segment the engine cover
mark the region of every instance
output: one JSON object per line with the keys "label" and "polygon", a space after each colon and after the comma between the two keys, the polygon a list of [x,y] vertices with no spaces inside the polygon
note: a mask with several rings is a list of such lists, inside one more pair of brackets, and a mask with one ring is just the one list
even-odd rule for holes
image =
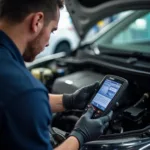
{"label": "engine cover", "polygon": [[60,78],[57,78],[54,83],[52,90],[52,93],[58,94],[69,93],[67,94],[72,93],[78,89],[84,86],[92,84],[96,81],[101,81],[104,77],[104,75],[89,71],[79,71],[81,72],[77,72]]}

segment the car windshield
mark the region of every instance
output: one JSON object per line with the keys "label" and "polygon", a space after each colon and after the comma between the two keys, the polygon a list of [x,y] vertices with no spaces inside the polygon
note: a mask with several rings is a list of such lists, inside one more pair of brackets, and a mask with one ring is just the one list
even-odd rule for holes
{"label": "car windshield", "polygon": [[100,36],[99,37],[94,43],[93,46],[96,47],[102,47],[112,51],[114,50],[125,51],[129,51],[146,53],[150,53],[150,12],[147,10],[144,10],[140,11],[135,11],[131,14],[123,19],[118,23],[114,26],[112,27],[106,32]]}
{"label": "car windshield", "polygon": [[135,12],[130,10],[128,11],[122,12],[114,15],[110,17],[105,18],[97,22],[95,26],[92,27],[86,35],[83,41],[81,41],[81,44],[84,45],[89,43],[90,44],[92,43],[101,37],[101,35],[106,33],[106,32],[125,18],[129,16],[131,14]]}

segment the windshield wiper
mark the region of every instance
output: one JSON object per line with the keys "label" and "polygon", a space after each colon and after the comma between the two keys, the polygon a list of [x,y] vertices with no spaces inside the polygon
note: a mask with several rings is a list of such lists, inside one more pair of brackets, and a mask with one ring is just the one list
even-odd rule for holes
{"label": "windshield wiper", "polygon": [[104,54],[108,55],[115,56],[130,57],[137,57],[135,58],[141,57],[145,57],[143,58],[148,57],[150,58],[150,54],[148,55],[149,54],[145,54],[141,52],[135,52],[121,51],[115,51],[111,50],[113,51],[100,51],[100,54]]}

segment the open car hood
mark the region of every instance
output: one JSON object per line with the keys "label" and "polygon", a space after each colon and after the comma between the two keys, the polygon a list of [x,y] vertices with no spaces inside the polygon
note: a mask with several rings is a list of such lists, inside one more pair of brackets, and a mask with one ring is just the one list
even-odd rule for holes
{"label": "open car hood", "polygon": [[81,39],[83,39],[88,31],[100,20],[107,17],[112,16],[112,14],[114,14],[128,10],[149,9],[150,9],[150,0],[65,0],[66,7],[69,12],[77,32]]}

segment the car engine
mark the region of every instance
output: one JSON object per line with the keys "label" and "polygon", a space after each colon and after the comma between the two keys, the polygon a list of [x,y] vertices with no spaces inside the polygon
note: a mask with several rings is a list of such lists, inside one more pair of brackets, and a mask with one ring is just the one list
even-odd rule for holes
{"label": "car engine", "polygon": [[[113,118],[108,128],[105,132],[103,136],[99,137],[102,139],[116,137],[120,138],[120,136],[127,136],[125,135],[132,136],[141,137],[146,137],[150,135],[149,131],[150,117],[149,118],[150,112],[150,88],[148,83],[149,79],[148,75],[138,73],[134,73],[131,68],[130,70],[126,70],[126,68],[117,68],[115,63],[115,67],[107,65],[98,58],[92,55],[87,51],[86,52],[82,51],[79,51],[71,56],[64,57],[53,60],[30,69],[31,73],[38,79],[46,86],[50,93],[56,94],[71,93],[78,89],[82,87],[93,83],[96,81],[101,81],[105,75],[109,74],[116,75],[123,77],[128,80],[129,84],[128,88],[124,97],[124,104],[118,108],[116,112],[114,112]],[[64,141],[72,130],[75,124],[83,113],[83,111],[77,110],[67,111],[66,112],[53,114],[52,128],[50,128],[51,134],[51,141],[54,147],[58,145]]]}

